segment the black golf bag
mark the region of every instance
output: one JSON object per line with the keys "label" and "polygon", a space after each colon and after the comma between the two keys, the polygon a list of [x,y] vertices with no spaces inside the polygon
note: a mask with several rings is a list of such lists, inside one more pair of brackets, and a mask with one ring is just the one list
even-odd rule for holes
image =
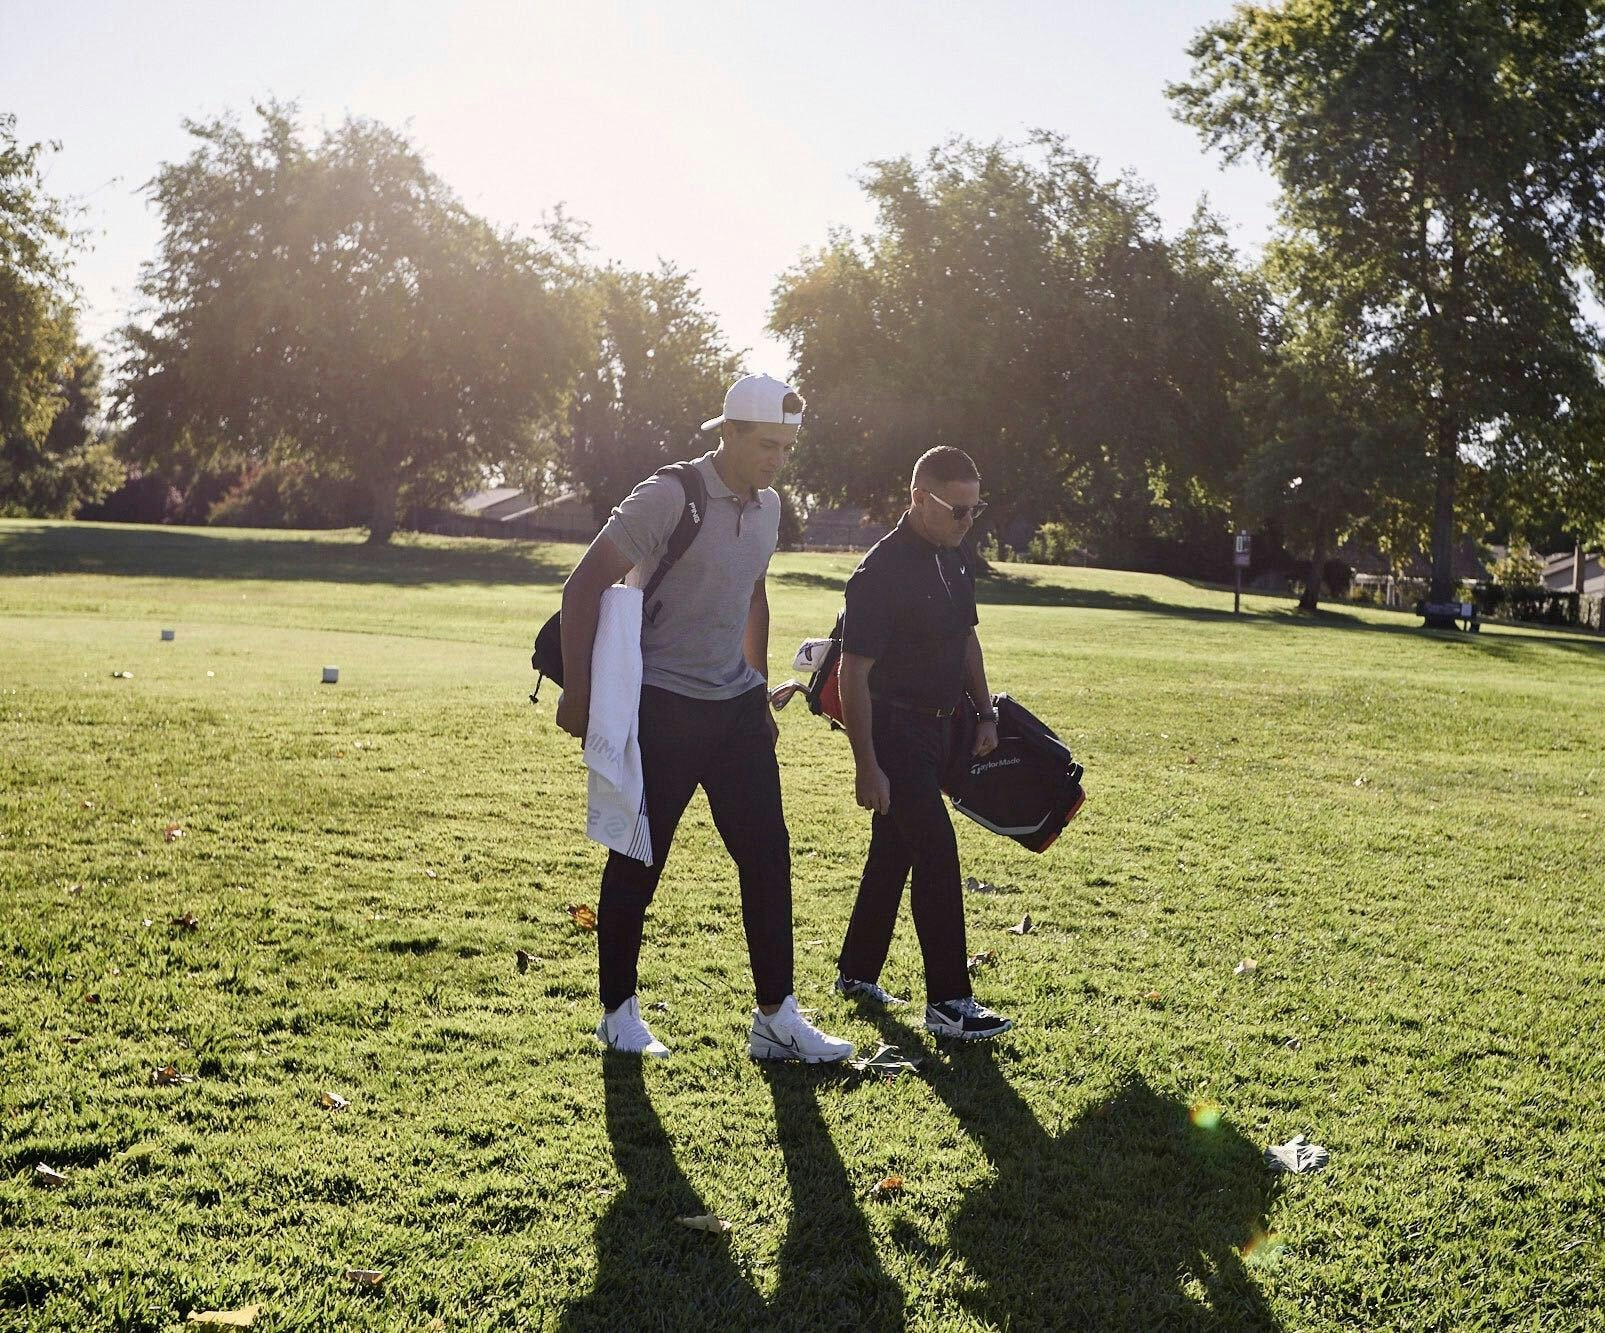
{"label": "black golf bag", "polygon": [[1086,801],[1081,782],[1083,769],[1057,735],[1022,705],[1004,693],[991,700],[998,717],[999,746],[983,758],[972,755],[978,718],[973,704],[966,695],[954,716],[952,742],[943,787],[957,810],[985,828],[1041,854],[1051,845]]}

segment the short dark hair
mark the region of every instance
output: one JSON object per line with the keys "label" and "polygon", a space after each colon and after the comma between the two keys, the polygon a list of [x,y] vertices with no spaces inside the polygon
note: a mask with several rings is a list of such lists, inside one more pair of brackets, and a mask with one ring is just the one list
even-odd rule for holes
{"label": "short dark hair", "polygon": [[943,483],[979,480],[980,474],[974,462],[969,455],[962,450],[951,446],[939,446],[929,450],[918,459],[913,470],[911,482],[912,487],[923,487],[928,483]]}

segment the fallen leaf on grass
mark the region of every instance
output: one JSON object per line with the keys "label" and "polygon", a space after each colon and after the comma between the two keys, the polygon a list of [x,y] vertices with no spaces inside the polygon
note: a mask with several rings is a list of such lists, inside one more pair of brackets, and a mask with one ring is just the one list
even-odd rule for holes
{"label": "fallen leaf on grass", "polygon": [[141,921],[142,927],[149,928],[154,924],[152,919],[146,918]]}
{"label": "fallen leaf on grass", "polygon": [[197,1081],[195,1076],[180,1073],[176,1065],[168,1064],[153,1070],[149,1080],[151,1086],[176,1086],[189,1084]]}
{"label": "fallen leaf on grass", "polygon": [[966,892],[989,894],[1000,893],[1004,891],[997,885],[980,881],[972,876],[966,879],[964,887]]}
{"label": "fallen leaf on grass", "polygon": [[81,808],[85,810],[91,810],[95,808],[95,803],[91,800],[85,799],[81,801]]}
{"label": "fallen leaf on grass", "polygon": [[321,1092],[319,1099],[320,1105],[331,1110],[343,1110],[349,1108],[349,1100],[337,1094],[326,1090]]}
{"label": "fallen leaf on grass", "polygon": [[185,831],[180,825],[174,824],[170,824],[164,828],[164,841],[171,843],[185,836]]}
{"label": "fallen leaf on grass", "polygon": [[61,1188],[67,1184],[67,1176],[42,1162],[35,1165],[33,1178],[36,1184],[45,1188]]}
{"label": "fallen leaf on grass", "polygon": [[1368,785],[1369,779],[1363,775],[1356,778],[1353,785],[1357,787],[1363,787]]}
{"label": "fallen leaf on grass", "polygon": [[436,871],[432,869],[425,869],[424,873],[429,878],[434,879],[438,877]]}
{"label": "fallen leaf on grass", "polygon": [[199,922],[192,912],[187,912],[179,916],[170,918],[170,926],[187,931],[193,931],[198,929]]}
{"label": "fallen leaf on grass", "polygon": [[193,1311],[187,1316],[186,1323],[232,1327],[249,1327],[253,1325],[261,1307],[254,1304],[229,1311]]}
{"label": "fallen leaf on grass", "polygon": [[521,948],[515,951],[515,963],[517,971],[521,974],[527,973],[533,956],[527,951]]}
{"label": "fallen leaf on grass", "polygon": [[1031,933],[1033,926],[1032,919],[1028,913],[1023,916],[1021,921],[1018,925],[1008,928],[1008,933],[1022,936]]}
{"label": "fallen leaf on grass", "polygon": [[94,992],[89,992],[83,998],[83,1003],[91,1005],[98,1005],[102,1002],[99,994]]}
{"label": "fallen leaf on grass", "polygon": [[1286,1173],[1305,1173],[1323,1169],[1329,1162],[1329,1151],[1323,1146],[1309,1143],[1305,1135],[1299,1134],[1284,1144],[1269,1146],[1264,1152],[1265,1163],[1273,1172]]}
{"label": "fallen leaf on grass", "polygon": [[71,1045],[75,1045],[81,1043],[86,1039],[83,1035],[75,1034],[69,1034],[62,1038],[64,1044]]}
{"label": "fallen leaf on grass", "polygon": [[1249,975],[1254,973],[1257,969],[1257,961],[1252,958],[1245,958],[1234,967],[1235,975]]}
{"label": "fallen leaf on grass", "polygon": [[970,975],[975,975],[984,967],[997,966],[997,950],[987,950],[973,956],[968,960],[967,969]]}
{"label": "fallen leaf on grass", "polygon": [[1300,1039],[1296,1037],[1289,1037],[1283,1044],[1284,1048],[1294,1051],[1299,1051],[1302,1047],[1302,1043]]}
{"label": "fallen leaf on grass", "polygon": [[580,928],[586,930],[595,930],[597,926],[597,919],[595,911],[586,904],[570,904],[567,909],[572,921]]}
{"label": "fallen leaf on grass", "polygon": [[68,892],[71,896],[80,896],[84,887],[82,883],[75,883],[69,887]]}
{"label": "fallen leaf on grass", "polygon": [[1185,762],[1189,765],[1193,765],[1197,763],[1196,757],[1191,754],[1187,754]]}
{"label": "fallen leaf on grass", "polygon": [[732,1230],[733,1225],[712,1214],[680,1217],[676,1219],[680,1224],[688,1228],[719,1234],[727,1233]]}
{"label": "fallen leaf on grass", "polygon": [[665,1012],[669,1012],[669,1006],[667,1002],[662,1000],[657,1000],[648,1005],[648,1009],[652,1011]]}
{"label": "fallen leaf on grass", "polygon": [[903,1176],[894,1174],[885,1177],[875,1184],[869,1192],[872,1197],[885,1197],[902,1191],[904,1186]]}
{"label": "fallen leaf on grass", "polygon": [[344,1275],[347,1280],[355,1285],[362,1287],[376,1287],[384,1280],[386,1274],[384,1270],[353,1269],[345,1269]]}
{"label": "fallen leaf on grass", "polygon": [[911,1072],[919,1066],[920,1060],[904,1056],[897,1047],[883,1043],[872,1056],[850,1060],[850,1067],[861,1073],[880,1074],[893,1079],[903,1072]]}
{"label": "fallen leaf on grass", "polygon": [[133,671],[114,670],[111,674],[114,679],[133,679]]}
{"label": "fallen leaf on grass", "polygon": [[1151,1004],[1157,1004],[1161,1002],[1162,996],[1160,992],[1156,990],[1151,990],[1142,997],[1145,1001]]}

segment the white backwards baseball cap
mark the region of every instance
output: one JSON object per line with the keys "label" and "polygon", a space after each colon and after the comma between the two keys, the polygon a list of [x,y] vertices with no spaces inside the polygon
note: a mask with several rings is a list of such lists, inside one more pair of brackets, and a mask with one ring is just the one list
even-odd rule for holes
{"label": "white backwards baseball cap", "polygon": [[771,424],[801,425],[804,404],[802,398],[788,385],[767,375],[758,374],[743,377],[734,383],[726,393],[722,415],[703,422],[700,429],[704,431],[715,429],[727,420]]}

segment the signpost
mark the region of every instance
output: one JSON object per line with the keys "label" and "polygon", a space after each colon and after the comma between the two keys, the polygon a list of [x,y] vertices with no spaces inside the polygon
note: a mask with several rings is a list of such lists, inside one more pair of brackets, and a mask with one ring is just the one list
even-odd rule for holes
{"label": "signpost", "polygon": [[1234,558],[1235,590],[1234,595],[1234,614],[1240,614],[1240,605],[1242,581],[1242,571],[1251,564],[1251,534],[1245,530],[1239,530],[1235,535]]}

